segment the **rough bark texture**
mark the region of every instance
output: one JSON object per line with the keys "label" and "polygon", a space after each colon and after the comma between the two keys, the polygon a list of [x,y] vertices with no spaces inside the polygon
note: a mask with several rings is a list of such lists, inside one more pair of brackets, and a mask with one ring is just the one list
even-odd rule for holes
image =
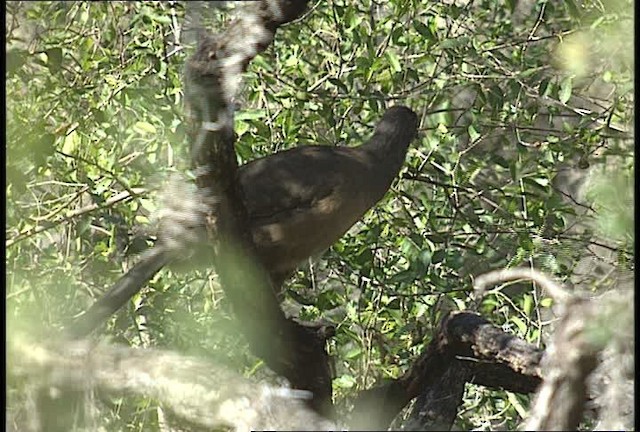
{"label": "rough bark texture", "polygon": [[457,415],[457,408],[462,402],[465,386],[471,372],[468,362],[453,361],[441,376],[437,378],[433,385],[426,388],[416,399],[408,419],[403,425],[404,430],[438,431],[449,430]]}
{"label": "rough bark texture", "polygon": [[[435,428],[451,427],[458,407],[462,400],[443,376],[451,376],[457,384],[464,370],[464,382],[472,382],[494,388],[500,388],[516,392],[532,393],[541,382],[539,364],[542,354],[538,348],[502,331],[477,314],[470,312],[452,312],[443,319],[437,332],[425,349],[421,357],[416,360],[408,372],[402,377],[361,393],[355,403],[352,425],[353,429],[386,429],[402,408],[417,396],[422,395],[421,409],[426,414],[415,416],[423,427],[427,426],[427,419],[433,419]],[[438,399],[446,395],[446,399]]]}

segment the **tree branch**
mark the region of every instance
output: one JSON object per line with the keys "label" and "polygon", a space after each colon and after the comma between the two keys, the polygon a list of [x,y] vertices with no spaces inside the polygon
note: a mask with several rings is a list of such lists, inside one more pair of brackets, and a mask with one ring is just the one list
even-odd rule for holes
{"label": "tree branch", "polygon": [[[539,364],[543,353],[540,349],[496,327],[476,313],[461,311],[451,313],[444,317],[436,333],[421,355],[401,378],[388,381],[380,386],[362,392],[354,403],[353,420],[351,425],[353,429],[386,429],[403,407],[420,394],[423,399],[421,414],[414,412],[414,421],[420,421],[423,428],[425,419],[433,419],[432,426],[439,430],[446,423],[450,428],[455,417],[450,414],[455,413],[462,400],[456,391],[454,383],[459,379],[493,388],[501,388],[516,392],[533,393],[541,382]],[[451,383],[441,377],[458,377]]]}
{"label": "tree branch", "polygon": [[288,378],[294,387],[309,390],[313,393],[312,407],[327,415],[333,415],[331,400],[331,379],[327,355],[324,348],[326,339],[332,335],[332,330],[323,326],[305,325],[286,318],[281,310],[266,270],[258,262],[240,184],[236,181],[238,165],[234,147],[233,118],[235,94],[239,86],[241,74],[253,58],[267,47],[279,26],[298,17],[306,8],[306,1],[266,0],[250,7],[219,36],[202,36],[196,52],[187,62],[185,76],[185,95],[194,125],[192,136],[192,159],[199,191],[208,210],[205,218],[210,240],[217,244],[217,269],[225,292],[232,303],[242,329],[254,353],[263,358],[274,371]]}
{"label": "tree branch", "polygon": [[[183,422],[208,430],[230,428],[241,431],[256,430],[331,430],[337,427],[304,406],[303,400],[310,396],[305,392],[255,383],[225,368],[211,362],[170,352],[150,349],[140,349],[102,344],[93,347],[87,340],[44,345],[29,343],[25,335],[15,335],[9,341],[8,352],[12,376],[29,379],[48,389],[54,389],[65,394],[67,403],[78,398],[87,397],[96,390],[119,396],[133,395],[153,398]],[[72,424],[77,413],[69,405],[50,410],[57,419],[44,418],[38,423],[45,423],[45,427],[40,426],[35,430],[55,430],[50,421],[64,424],[60,417],[69,416],[68,420]],[[38,406],[40,414],[48,411],[45,406]],[[20,413],[30,417],[37,416],[35,412]],[[19,418],[13,418],[13,422],[22,423]]]}

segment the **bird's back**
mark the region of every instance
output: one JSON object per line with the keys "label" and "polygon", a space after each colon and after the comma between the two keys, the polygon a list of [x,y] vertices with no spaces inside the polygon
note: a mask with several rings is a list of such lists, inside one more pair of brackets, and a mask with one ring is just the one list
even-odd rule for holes
{"label": "bird's back", "polygon": [[398,172],[404,158],[408,144],[415,134],[417,119],[411,110],[401,107],[404,111],[398,113],[398,108],[387,110],[394,116],[391,120],[394,125],[403,124],[402,134],[391,133],[386,122],[384,116],[369,143],[356,147],[306,146],[295,148],[253,161],[240,167],[238,173],[243,190],[250,223],[259,258],[271,273],[286,274],[294,270],[302,261],[328,248],[334,243],[377,202],[383,197]]}

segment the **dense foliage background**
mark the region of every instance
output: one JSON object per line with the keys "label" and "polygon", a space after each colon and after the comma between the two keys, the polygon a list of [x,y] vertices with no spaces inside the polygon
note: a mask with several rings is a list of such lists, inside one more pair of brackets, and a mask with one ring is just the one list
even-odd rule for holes
{"label": "dense foliage background", "polygon": [[[387,105],[406,104],[421,114],[421,134],[409,151],[405,169],[384,200],[331,249],[301,268],[290,283],[286,309],[307,319],[323,318],[338,325],[330,350],[336,361],[335,395],[341,409],[349,410],[349,396],[381,379],[400,375],[410,364],[444,312],[469,307],[473,277],[491,269],[531,265],[593,295],[628,283],[633,265],[633,105],[632,2],[628,0],[596,1],[446,1],[402,0],[353,2],[330,0],[315,3],[304,18],[279,30],[273,45],[250,65],[236,119],[239,156],[246,161],[300,144],[357,145],[366,139]],[[172,172],[185,172],[188,158],[182,100],[182,69],[199,24],[222,29],[236,3],[225,8],[176,2],[8,2],[6,12],[7,194],[7,320],[10,328],[25,327],[35,334],[54,332],[85,308],[117,279],[154,237],[154,216],[160,203],[156,195]],[[110,322],[106,331],[116,341],[138,346],[157,346],[217,359],[249,374],[268,379],[269,374],[234,330],[233,316],[211,269],[186,272],[163,271],[129,307]],[[496,324],[542,346],[552,320],[551,300],[529,283],[495,289],[479,310]],[[514,428],[526,413],[529,397],[469,386],[458,426],[465,429]],[[116,401],[111,421],[114,429],[153,430],[158,421],[152,401]],[[19,383],[10,383],[9,398],[19,399]]]}

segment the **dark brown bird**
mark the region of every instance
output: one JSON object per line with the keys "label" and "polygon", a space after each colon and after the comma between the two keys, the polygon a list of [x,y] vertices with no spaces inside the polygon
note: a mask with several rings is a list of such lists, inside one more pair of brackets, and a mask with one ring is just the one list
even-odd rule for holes
{"label": "dark brown bird", "polygon": [[357,147],[308,146],[295,148],[253,161],[240,167],[238,175],[245,195],[245,202],[258,255],[275,283],[282,282],[301,262],[331,246],[372,207],[384,196],[403,164],[409,144],[416,134],[417,126],[417,116],[411,109],[401,106],[395,106],[386,111],[369,141]]}
{"label": "dark brown bird", "polygon": [[[242,187],[251,230],[258,257],[269,273],[275,288],[279,288],[285,278],[291,274],[301,262],[331,246],[372,207],[384,196],[403,164],[409,144],[416,135],[418,122],[417,115],[408,107],[396,106],[387,110],[378,124],[372,137],[363,145],[355,147],[305,146],[283,151],[248,163],[238,168],[238,177]],[[75,337],[85,336],[126,303],[156,273],[171,260],[171,255],[159,243],[141,257],[140,261],[67,330]]]}

